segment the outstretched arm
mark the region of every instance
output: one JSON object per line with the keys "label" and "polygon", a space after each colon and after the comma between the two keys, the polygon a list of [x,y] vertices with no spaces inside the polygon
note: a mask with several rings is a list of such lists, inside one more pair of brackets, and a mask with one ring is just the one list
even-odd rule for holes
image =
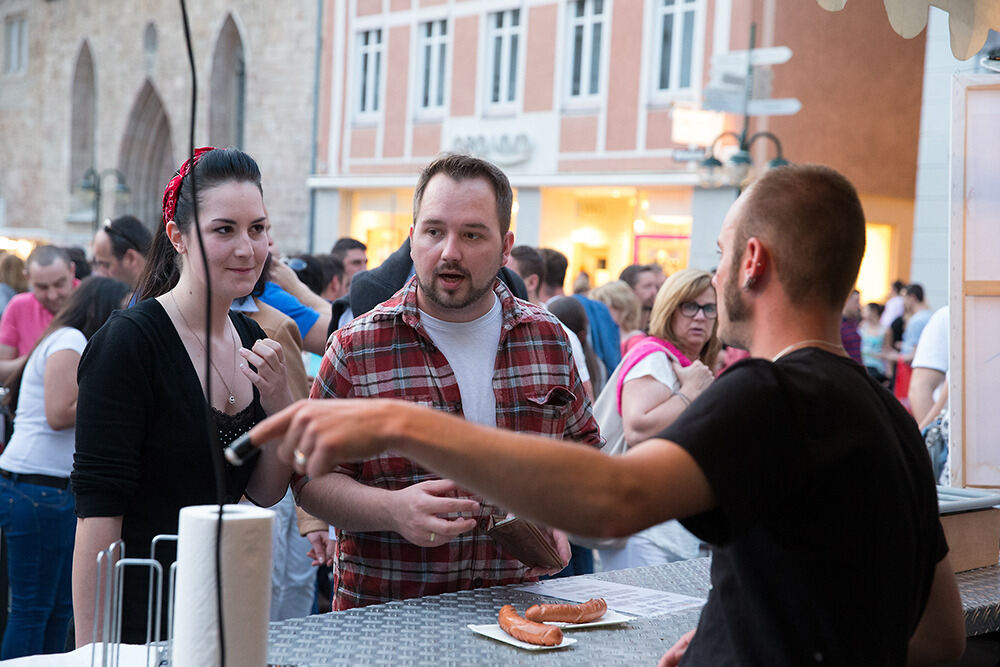
{"label": "outstretched arm", "polygon": [[538,436],[523,435],[478,425],[404,401],[370,400],[301,401],[255,427],[250,434],[255,443],[281,438],[278,455],[291,462],[296,450],[306,457],[306,464],[295,466],[315,478],[331,470],[337,463],[364,460],[389,448],[522,516],[575,534],[591,536],[624,536],[669,519],[693,515],[711,509],[716,503],[707,480],[691,456],[677,444],[658,439],[649,440],[620,457],[609,457],[597,451]]}

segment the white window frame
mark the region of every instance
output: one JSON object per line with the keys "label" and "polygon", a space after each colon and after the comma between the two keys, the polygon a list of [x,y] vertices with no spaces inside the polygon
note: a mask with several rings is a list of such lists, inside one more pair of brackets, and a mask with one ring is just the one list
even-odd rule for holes
{"label": "white window frame", "polygon": [[[355,33],[357,47],[355,51],[357,59],[354,71],[356,72],[354,112],[355,119],[359,121],[375,121],[381,117],[384,106],[386,59],[386,28],[374,27],[366,30],[361,30]],[[372,42],[371,38],[377,38],[378,42]],[[366,35],[369,39],[369,43],[365,44]]]}
{"label": "white window frame", "polygon": [[[650,38],[652,54],[649,76],[650,84],[650,101],[656,104],[666,104],[678,100],[695,100],[700,97],[702,86],[705,40],[705,25],[706,17],[705,0],[675,0],[671,6],[665,5],[664,0],[652,0],[652,19],[649,23],[652,31]],[[669,16],[673,18],[673,28],[671,40],[670,69],[667,88],[660,88],[663,44],[663,29],[665,20]],[[687,86],[681,87],[682,61],[683,63],[684,22],[686,13],[691,15],[691,45],[689,79]]]}
{"label": "white window frame", "polygon": [[[524,76],[525,30],[525,21],[527,13],[524,7],[514,6],[487,13],[485,21],[486,29],[486,37],[484,42],[485,56],[485,70],[483,76],[483,93],[484,107],[489,114],[500,114],[515,113],[520,109]],[[495,43],[500,39],[499,86],[499,100],[493,101],[494,83],[497,67]],[[496,19],[498,15],[504,16],[503,27],[496,27]],[[517,50],[512,59],[511,51],[516,37]],[[515,11],[518,19],[517,26],[512,25]],[[510,80],[513,71],[513,81]]]}
{"label": "white window frame", "polygon": [[5,17],[4,26],[4,57],[3,70],[5,74],[12,75],[23,74],[27,72],[28,60],[28,28],[27,17],[23,14],[13,14]]}
{"label": "white window frame", "polygon": [[[417,23],[417,75],[414,79],[417,83],[414,98],[414,105],[417,117],[442,117],[449,106],[450,56],[449,40],[452,27],[448,17],[437,17]],[[429,25],[431,34],[427,34]],[[428,97],[425,103],[425,91]],[[430,53],[428,62],[428,48]]]}
{"label": "white window frame", "polygon": [[[591,107],[600,106],[605,89],[605,81],[609,55],[608,49],[612,0],[570,0],[565,4],[566,18],[566,70],[564,100],[568,107]],[[575,35],[577,27],[582,27],[582,36],[580,74],[580,91],[574,95],[573,84],[575,65]],[[601,25],[600,36],[600,44],[596,45],[597,51],[596,75],[597,83],[597,91],[591,91],[590,82],[595,73],[593,69],[594,61],[594,47],[593,41],[594,27],[597,23]],[[578,2],[584,2],[584,16],[576,17],[576,7]],[[601,14],[596,14],[594,10],[597,3],[601,4]]]}

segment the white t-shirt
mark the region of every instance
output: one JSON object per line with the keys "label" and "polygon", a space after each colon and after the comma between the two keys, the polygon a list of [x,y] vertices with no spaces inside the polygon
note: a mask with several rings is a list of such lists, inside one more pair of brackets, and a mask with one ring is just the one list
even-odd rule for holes
{"label": "white t-shirt", "polygon": [[949,325],[948,307],[946,306],[937,310],[930,318],[921,333],[911,366],[915,368],[922,367],[947,372],[949,366],[948,351]]}
{"label": "white t-shirt", "polygon": [[470,322],[448,322],[433,317],[420,310],[420,321],[432,341],[444,355],[455,374],[461,397],[463,414],[466,420],[491,427],[496,427],[496,400],[493,387],[493,377],[502,324],[502,311],[499,299],[494,295],[494,305],[488,313]]}
{"label": "white t-shirt", "polygon": [[82,354],[87,342],[83,333],[76,329],[65,327],[56,330],[44,339],[30,355],[24,370],[14,424],[13,436],[0,457],[0,467],[11,472],[27,474],[40,474],[65,478],[71,474],[75,445],[75,427],[54,431],[49,425],[45,416],[44,381],[45,368],[49,357],[56,352],[68,349]]}
{"label": "white t-shirt", "polygon": [[625,381],[633,380],[646,376],[650,376],[655,380],[675,391],[680,387],[670,359],[666,353],[658,351],[651,353],[634,365],[626,376]]}

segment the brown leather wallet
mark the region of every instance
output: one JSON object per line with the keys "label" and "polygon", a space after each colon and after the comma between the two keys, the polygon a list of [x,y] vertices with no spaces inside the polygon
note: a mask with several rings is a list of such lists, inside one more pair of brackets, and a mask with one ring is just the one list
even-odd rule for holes
{"label": "brown leather wallet", "polygon": [[498,521],[492,516],[486,533],[507,552],[529,567],[561,568],[564,564],[550,537],[534,524],[516,517],[507,518]]}

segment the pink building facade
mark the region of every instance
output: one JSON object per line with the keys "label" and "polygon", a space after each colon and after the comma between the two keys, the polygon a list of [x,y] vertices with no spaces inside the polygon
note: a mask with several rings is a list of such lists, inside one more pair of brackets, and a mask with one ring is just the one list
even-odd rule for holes
{"label": "pink building facade", "polygon": [[[758,48],[794,43],[792,60],[764,74],[776,96],[801,97],[804,109],[791,118],[755,117],[749,129],[779,132],[790,161],[828,163],[851,176],[882,226],[876,261],[884,267],[873,284],[887,282],[908,267],[922,69],[900,78],[897,62],[923,52],[923,45],[895,38],[882,16],[864,7],[829,15],[813,4],[778,0],[329,0],[325,5],[317,172],[309,180],[315,203],[314,249],[324,251],[339,236],[349,235],[368,243],[371,260],[378,262],[402,242],[412,219],[412,190],[419,170],[441,151],[473,152],[505,169],[516,191],[514,227],[517,243],[557,248],[570,257],[570,278],[583,269],[600,285],[632,262],[657,262],[670,272],[689,265],[711,268],[716,233],[735,190],[702,190],[693,161],[677,151],[703,148],[723,130],[739,130],[743,118],[735,114],[700,114],[713,56],[747,47],[750,23],[758,23]],[[878,53],[872,54],[895,78],[871,69],[836,73],[834,84],[854,91],[835,119],[821,101],[837,91],[822,88],[821,74],[831,64],[817,55],[857,49],[827,34],[836,31],[870,31]],[[854,89],[884,82],[897,97],[915,96],[916,104],[902,109],[890,132],[878,129],[887,120],[867,107],[874,101]],[[912,152],[902,154],[903,168],[887,179],[877,166],[878,153],[911,143]],[[862,160],[854,144],[860,130],[868,149]],[[817,141],[833,132],[845,132],[841,142]],[[754,147],[762,162],[772,155],[771,149]]]}

